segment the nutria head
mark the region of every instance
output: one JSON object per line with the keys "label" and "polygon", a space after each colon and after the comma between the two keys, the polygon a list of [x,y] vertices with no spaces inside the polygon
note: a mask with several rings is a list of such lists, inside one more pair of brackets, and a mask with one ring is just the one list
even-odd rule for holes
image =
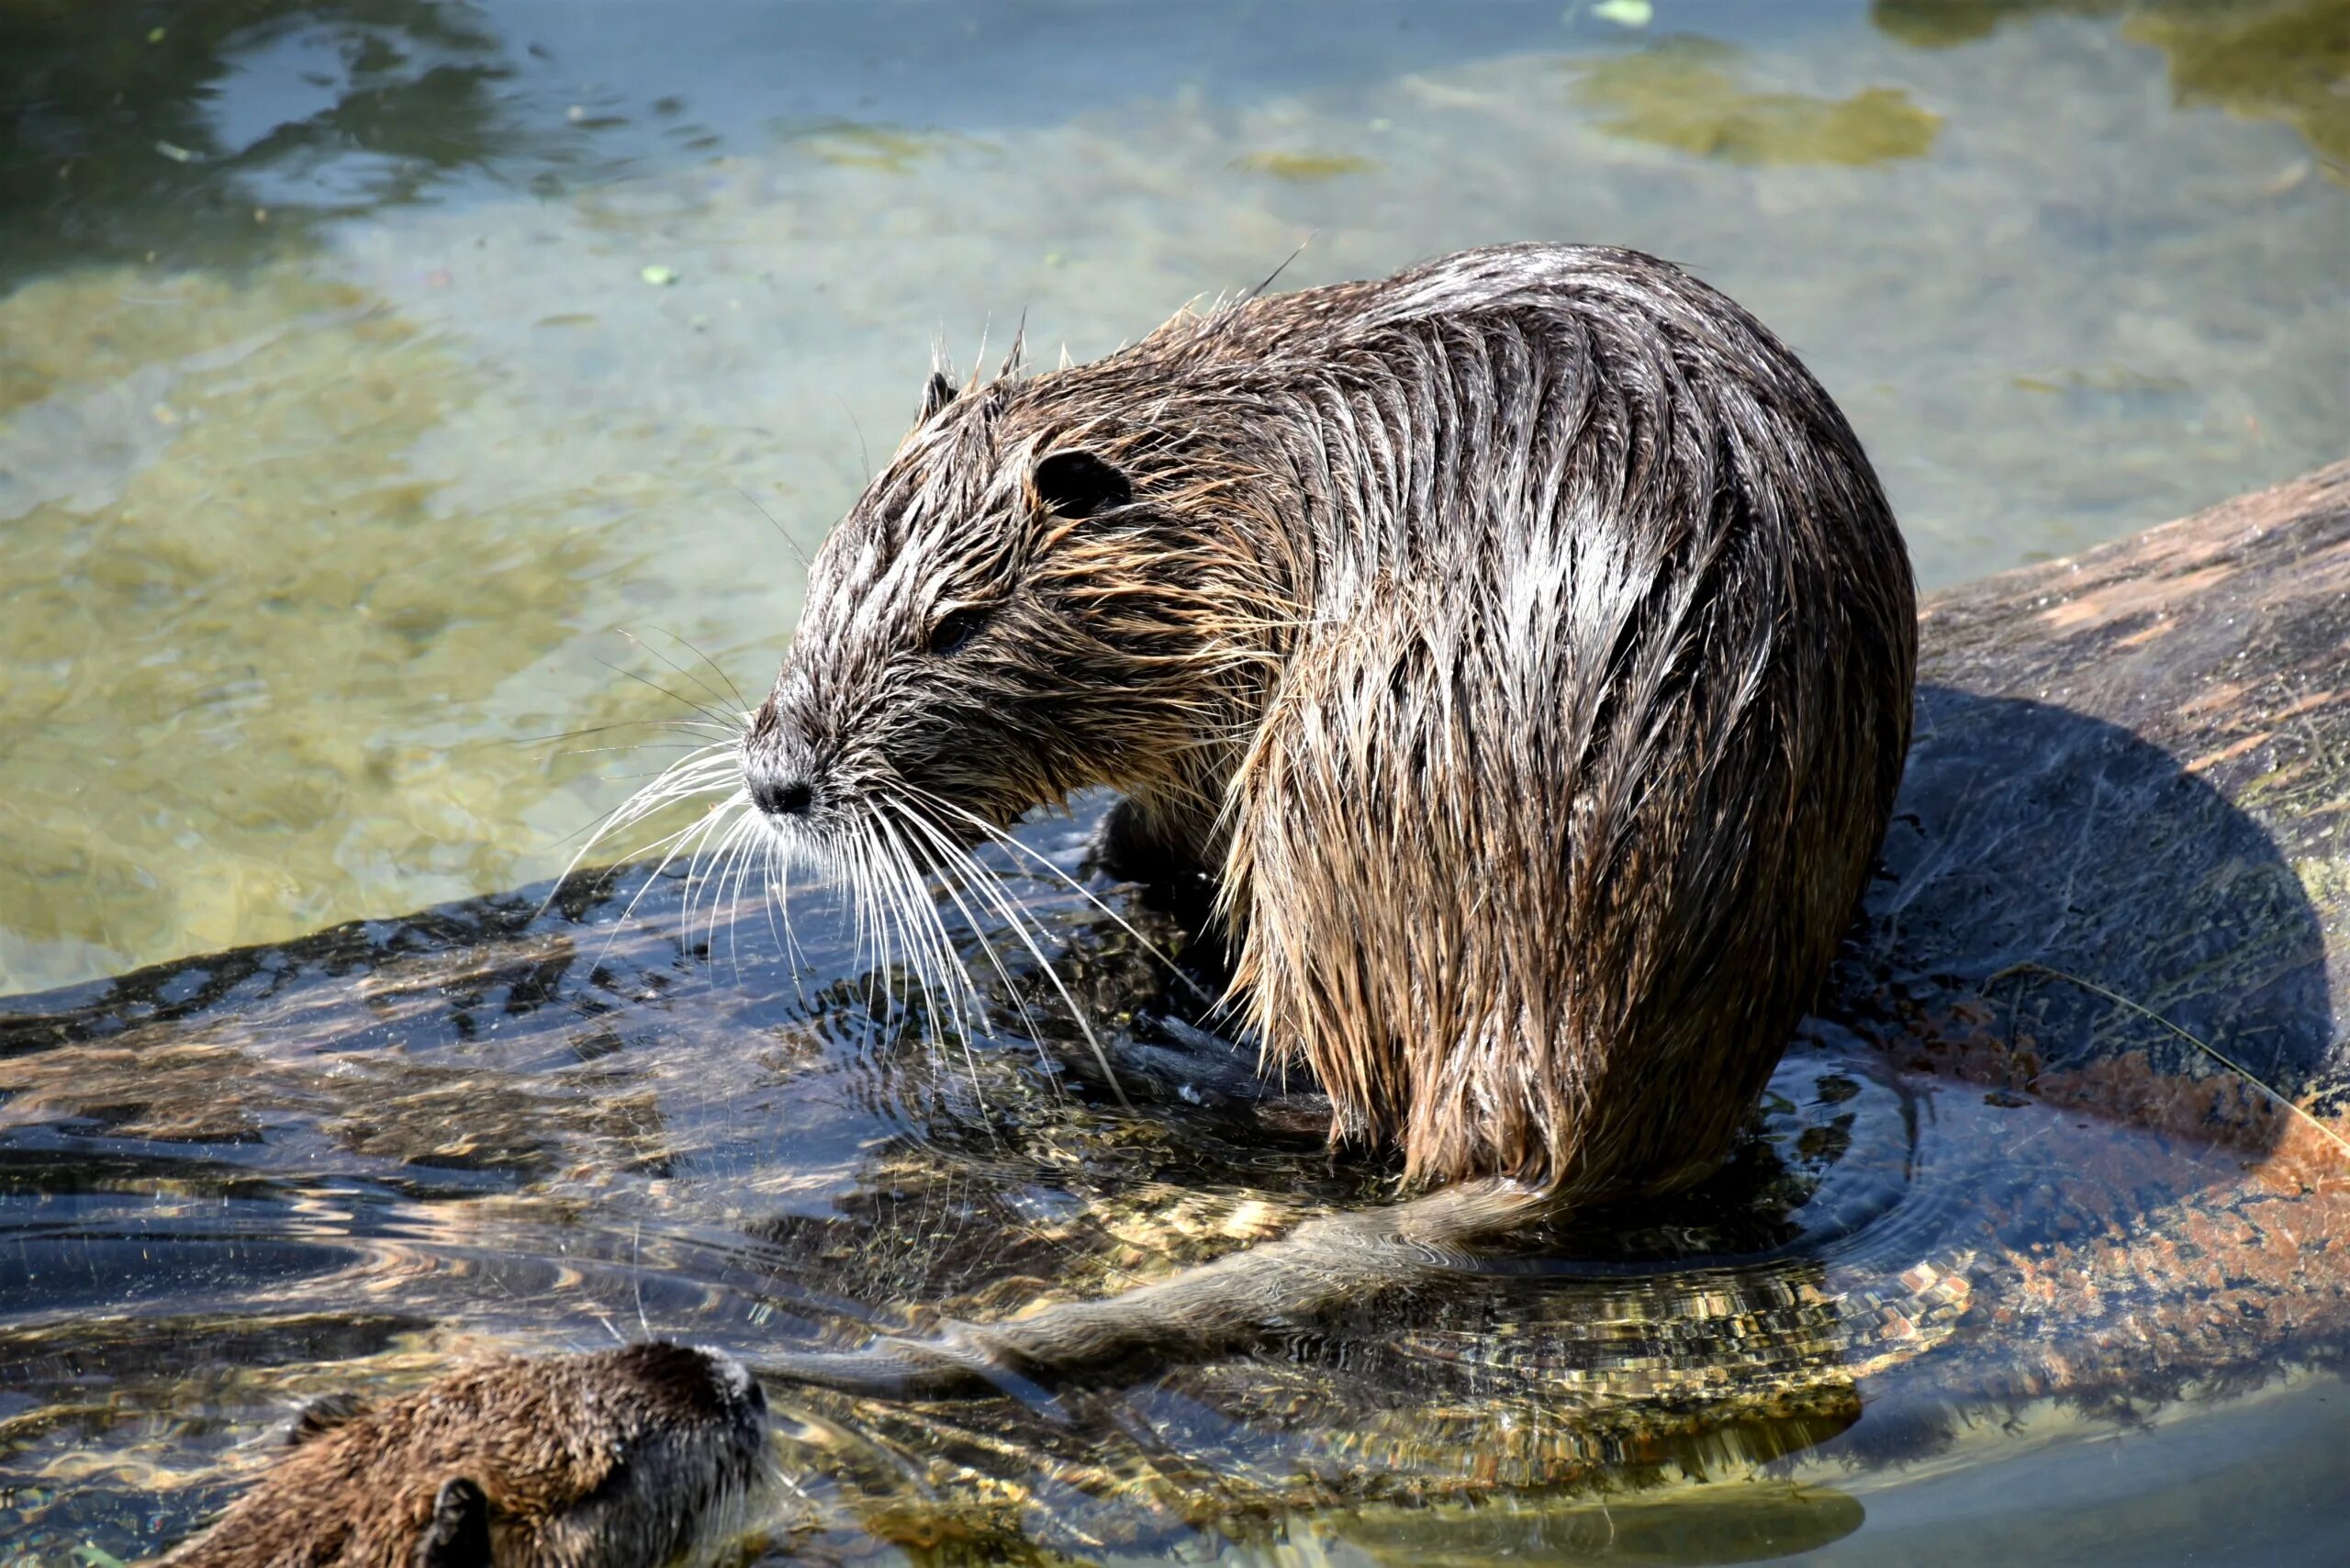
{"label": "nutria head", "polygon": [[[1201,415],[1199,385],[1175,391],[1172,371],[1199,372],[1196,318],[1180,318],[1126,354],[1035,377],[1007,372],[966,389],[934,373],[913,430],[815,555],[797,637],[742,744],[744,794],[785,850],[837,868],[873,852],[912,868],[1000,833],[1024,812],[1094,784],[1213,813],[1214,796],[1262,699],[1268,629],[1296,614],[1278,566],[1269,567],[1233,520],[1276,494],[1232,409]],[[1266,529],[1286,549],[1296,529]]]}
{"label": "nutria head", "polygon": [[817,554],[793,646],[742,748],[746,793],[788,846],[829,859],[863,834],[903,837],[913,860],[928,860],[933,831],[966,844],[1088,782],[1129,785],[1151,771],[1151,752],[1179,740],[1184,705],[1184,603],[1159,570],[1166,511],[1138,492],[1118,434],[1101,423],[1069,429],[1027,384],[1005,378],[960,395],[937,373],[915,430]]}
{"label": "nutria head", "polygon": [[671,1344],[646,1343],[593,1354],[499,1359],[448,1375],[411,1394],[375,1403],[334,1397],[310,1406],[291,1428],[285,1455],[207,1531],[166,1558],[169,1568],[252,1568],[280,1562],[440,1568],[656,1568],[699,1546],[719,1545],[768,1468],[766,1401],[755,1381],[731,1357]]}

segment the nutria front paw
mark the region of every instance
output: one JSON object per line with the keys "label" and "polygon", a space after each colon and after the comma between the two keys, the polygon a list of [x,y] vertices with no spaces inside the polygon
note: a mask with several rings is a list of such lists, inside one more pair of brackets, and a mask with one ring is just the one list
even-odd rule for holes
{"label": "nutria front paw", "polygon": [[1214,879],[1192,850],[1130,798],[1120,797],[1103,815],[1086,859],[1086,868],[1113,879],[1178,896],[1214,892]]}

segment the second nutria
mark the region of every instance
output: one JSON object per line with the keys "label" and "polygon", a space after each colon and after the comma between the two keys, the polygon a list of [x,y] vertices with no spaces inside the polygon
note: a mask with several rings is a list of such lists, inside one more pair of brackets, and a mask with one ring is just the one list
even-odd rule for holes
{"label": "second nutria", "polygon": [[777,854],[825,860],[894,905],[879,927],[934,928],[913,896],[934,869],[958,903],[992,907],[970,847],[1084,785],[1122,791],[1105,842],[1113,857],[1204,876],[1235,958],[1232,991],[1268,1061],[1303,1060],[1331,1100],[1333,1138],[1395,1145],[1420,1199],[1332,1221],[1137,1291],[843,1356],[789,1357],[772,1370],[858,1389],[898,1390],[1080,1361],[1153,1341],[1226,1342],[1426,1271],[1457,1248],[1565,1205],[1686,1187],[1721,1160],[1835,952],[1885,832],[1908,739],[1915,654],[1913,580],[1900,534],[1856,436],[1796,355],[1733,301],[1660,260],[1623,250],[1525,244],[1463,252],[1398,274],[1187,313],[1100,362],[964,386],[934,374],[915,428],[815,557],[796,640],[742,741],[739,803],[766,819]]}
{"label": "second nutria", "polygon": [[655,1342],[590,1354],[492,1360],[378,1404],[319,1401],[295,1423],[285,1454],[212,1526],[162,1560],[163,1568],[657,1568],[722,1533],[767,1470],[767,1406],[758,1385],[737,1361],[713,1352]]}

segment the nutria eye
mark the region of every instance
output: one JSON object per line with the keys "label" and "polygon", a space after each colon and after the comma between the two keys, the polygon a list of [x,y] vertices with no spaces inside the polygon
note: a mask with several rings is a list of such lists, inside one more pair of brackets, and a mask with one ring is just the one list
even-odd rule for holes
{"label": "nutria eye", "polygon": [[934,656],[948,656],[964,647],[985,627],[990,613],[986,609],[973,607],[957,610],[940,620],[932,629],[925,643],[925,652]]}

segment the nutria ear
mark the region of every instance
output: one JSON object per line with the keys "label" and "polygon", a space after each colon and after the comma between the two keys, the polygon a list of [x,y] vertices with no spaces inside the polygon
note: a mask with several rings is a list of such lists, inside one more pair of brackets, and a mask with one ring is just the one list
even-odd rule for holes
{"label": "nutria ear", "polygon": [[411,1568],[491,1568],[492,1559],[488,1503],[480,1487],[469,1478],[459,1477],[444,1482],[436,1498],[431,1521],[415,1551]]}
{"label": "nutria ear", "polygon": [[297,1447],[342,1426],[368,1407],[368,1400],[351,1393],[339,1393],[320,1396],[307,1403],[297,1415],[285,1436],[286,1447]]}
{"label": "nutria ear", "polygon": [[925,386],[918,423],[926,422],[940,410],[955,400],[958,390],[944,371],[934,371]]}
{"label": "nutria ear", "polygon": [[1032,479],[1044,506],[1068,518],[1083,519],[1132,500],[1132,486],[1127,475],[1092,452],[1080,448],[1050,453],[1036,464]]}

